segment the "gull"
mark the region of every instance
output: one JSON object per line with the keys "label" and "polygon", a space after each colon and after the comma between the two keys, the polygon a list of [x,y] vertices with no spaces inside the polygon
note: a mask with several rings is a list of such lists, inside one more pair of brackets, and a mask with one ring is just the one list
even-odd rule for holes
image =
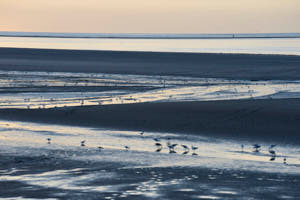
{"label": "gull", "polygon": [[155,146],[160,147],[162,147],[162,144],[157,142],[156,144],[155,142]]}
{"label": "gull", "polygon": [[157,142],[156,144],[155,142],[155,145],[157,148],[156,152],[160,152],[162,149],[162,144]]}
{"label": "gull", "polygon": [[169,149],[169,153],[175,153],[177,152],[173,149],[178,145],[176,144],[172,144],[168,143],[167,145]]}
{"label": "gull", "polygon": [[100,151],[104,149],[103,147],[99,146],[98,149]]}
{"label": "gull", "polygon": [[286,157],[284,157],[283,162],[283,164],[287,165],[287,161],[286,163],[287,160]]}
{"label": "gull", "polygon": [[47,144],[51,144],[51,138],[47,138],[47,142],[48,140]]}
{"label": "gull", "polygon": [[276,158],[276,156],[272,156],[270,159],[270,161],[274,161]]}
{"label": "gull", "polygon": [[258,152],[257,153],[260,151],[260,147],[262,147],[258,144],[253,144],[254,152]]}
{"label": "gull", "polygon": [[185,145],[181,145],[184,149],[185,151],[182,153],[185,154],[189,153],[189,147]]}
{"label": "gull", "polygon": [[193,154],[191,155],[199,155],[196,153],[194,152],[199,148],[195,146],[192,146]]}
{"label": "gull", "polygon": [[185,150],[189,150],[189,147],[186,145],[181,145]]}
{"label": "gull", "polygon": [[269,149],[269,153],[275,156],[276,154],[276,153],[273,149]]}
{"label": "gull", "polygon": [[174,148],[178,145],[176,144],[168,144],[168,148],[172,150],[174,150]]}
{"label": "gull", "polygon": [[129,146],[124,146],[125,150],[127,151],[131,148]]}
{"label": "gull", "polygon": [[277,145],[271,145],[268,150],[271,155],[275,156],[276,154],[276,152],[272,149]]}

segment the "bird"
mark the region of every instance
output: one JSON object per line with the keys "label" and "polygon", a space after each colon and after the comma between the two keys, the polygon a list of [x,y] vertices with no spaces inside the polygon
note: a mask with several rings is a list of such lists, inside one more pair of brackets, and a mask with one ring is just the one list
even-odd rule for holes
{"label": "bird", "polygon": [[192,145],[192,150],[197,150],[198,148],[199,147],[193,146]]}
{"label": "bird", "polygon": [[173,149],[178,145],[176,144],[172,144],[169,142],[168,141],[167,145],[169,149],[169,153],[175,153],[177,152]]}
{"label": "bird", "polygon": [[124,146],[125,150],[127,151],[131,148],[129,146]]}
{"label": "bird", "polygon": [[168,148],[174,150],[174,148],[179,144],[168,144]]}
{"label": "bird", "polygon": [[160,142],[160,138],[154,138],[153,140],[157,142]]}
{"label": "bird", "polygon": [[162,144],[157,142],[156,144],[155,142],[155,145],[157,148],[156,152],[160,152],[162,149]]}
{"label": "bird", "polygon": [[276,155],[276,152],[274,150],[270,150],[269,148],[269,153],[272,155]]}
{"label": "bird", "polygon": [[192,146],[193,153],[191,154],[194,155],[198,155],[198,154],[194,152],[199,148],[195,146]]}
{"label": "bird", "polygon": [[160,147],[162,147],[162,144],[157,142],[156,144],[155,142],[155,146]]}
{"label": "bird", "polygon": [[286,157],[284,157],[283,162],[283,164],[287,165],[287,161],[286,163],[287,160]]}
{"label": "bird", "polygon": [[104,148],[100,146],[98,148],[99,151],[102,151]]}
{"label": "bird", "polygon": [[51,138],[47,138],[47,142],[48,140],[47,144],[51,144]]}
{"label": "bird", "polygon": [[272,156],[270,159],[270,161],[274,161],[276,158],[276,156]]}
{"label": "bird", "polygon": [[241,151],[244,152],[244,144],[242,144],[241,147]]}
{"label": "bird", "polygon": [[260,147],[262,147],[258,144],[254,144],[252,145],[254,149],[254,152],[259,152],[260,151]]}
{"label": "bird", "polygon": [[189,153],[189,147],[186,145],[181,145],[184,149],[185,151],[182,153],[185,154]]}
{"label": "bird", "polygon": [[181,146],[184,148],[184,152],[181,154],[185,154],[184,155],[189,153],[190,152],[190,148],[187,146],[183,144]]}
{"label": "bird", "polygon": [[81,145],[82,147],[85,146],[85,140],[83,140],[82,142],[81,140]]}
{"label": "bird", "polygon": [[272,149],[277,145],[271,145],[268,149],[268,150],[270,154],[275,156],[276,154],[276,152]]}
{"label": "bird", "polygon": [[144,131],[143,131],[139,133],[141,134],[139,135],[143,136],[144,135]]}

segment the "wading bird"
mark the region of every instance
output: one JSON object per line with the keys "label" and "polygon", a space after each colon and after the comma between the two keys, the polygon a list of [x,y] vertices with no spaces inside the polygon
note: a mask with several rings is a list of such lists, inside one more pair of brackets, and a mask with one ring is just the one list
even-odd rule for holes
{"label": "wading bird", "polygon": [[270,161],[274,161],[276,158],[276,156],[271,156]]}
{"label": "wading bird", "polygon": [[283,162],[283,164],[287,165],[287,161],[286,157],[284,157]]}
{"label": "wading bird", "polygon": [[98,148],[99,151],[102,151],[104,148],[100,146]]}
{"label": "wading bird", "polygon": [[162,144],[157,142],[156,144],[155,142],[155,145],[157,148],[156,152],[160,152],[162,149]]}
{"label": "wading bird", "polygon": [[51,138],[47,138],[47,142],[48,140],[47,144],[51,144]]}
{"label": "wading bird", "polygon": [[271,145],[268,149],[269,153],[274,156],[276,155],[276,152],[272,149],[277,145]]}
{"label": "wading bird", "polygon": [[254,151],[252,152],[258,152],[256,153],[260,152],[260,149],[261,145],[257,144],[253,144]]}
{"label": "wading bird", "polygon": [[131,148],[129,146],[124,146],[125,150],[127,151]]}
{"label": "wading bird", "polygon": [[191,155],[199,155],[196,153],[194,152],[199,148],[195,146],[192,146],[193,154]]}
{"label": "wading bird", "polygon": [[169,149],[169,153],[175,153],[177,152],[173,149],[178,145],[176,144],[169,144],[171,143],[167,144],[167,145]]}
{"label": "wading bird", "polygon": [[185,154],[189,153],[189,147],[186,145],[181,145],[184,149],[183,155],[184,154]]}

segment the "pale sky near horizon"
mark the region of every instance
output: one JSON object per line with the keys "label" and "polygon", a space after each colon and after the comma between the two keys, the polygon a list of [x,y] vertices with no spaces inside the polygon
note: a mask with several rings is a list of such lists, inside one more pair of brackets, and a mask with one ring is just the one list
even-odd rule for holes
{"label": "pale sky near horizon", "polygon": [[40,32],[69,32],[104,33],[243,33],[300,32],[300,0],[83,0],[0,0],[0,31],[17,31]]}

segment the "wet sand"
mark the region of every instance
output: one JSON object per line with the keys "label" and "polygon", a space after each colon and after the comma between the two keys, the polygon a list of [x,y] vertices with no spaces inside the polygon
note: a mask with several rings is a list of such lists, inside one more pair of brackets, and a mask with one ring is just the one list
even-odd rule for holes
{"label": "wet sand", "polygon": [[[299,194],[298,186],[299,182],[299,175],[274,173],[266,173],[251,171],[210,168],[192,167],[156,167],[140,166],[136,163],[94,161],[74,160],[72,155],[77,152],[76,157],[85,156],[85,151],[78,152],[53,150],[47,150],[47,154],[43,155],[45,149],[39,149],[40,153],[36,155],[14,155],[3,153],[0,161],[0,185],[1,189],[0,194],[1,198],[10,198],[12,199],[17,197],[43,199],[49,198],[54,199],[113,199],[117,200],[122,199],[220,199],[296,199]],[[105,152],[93,152],[94,155],[101,156],[105,155]]]}
{"label": "wet sand", "polygon": [[142,52],[100,51],[76,50],[58,50],[36,49],[0,48],[0,70],[39,71],[74,72],[95,72],[108,73],[131,74],[156,75],[177,75],[210,78],[246,79],[255,80],[300,80],[300,56],[274,55],[235,54],[177,53]]}
{"label": "wet sand", "polygon": [[274,141],[283,144],[300,144],[300,135],[298,131],[300,126],[300,99],[265,99],[263,100],[233,100],[221,101],[199,102],[173,102],[151,103],[145,103],[118,105],[89,106],[31,110],[23,109],[0,109],[0,118],[4,119],[73,125],[79,126],[102,127],[118,128],[122,129],[180,133],[246,140],[250,141],[254,140],[268,142]]}
{"label": "wet sand", "polygon": [[[276,99],[252,100],[236,100],[201,102],[185,102],[143,103],[123,105],[90,106],[53,109],[24,110],[12,109],[0,109],[0,118],[7,119],[53,123],[102,127],[119,128],[131,130],[160,131],[236,138],[237,139],[262,139],[268,141],[279,141],[283,143],[298,143],[300,137],[298,133],[300,118],[300,99]],[[300,56],[262,55],[238,54],[214,54],[180,53],[129,52],[107,51],[54,50],[5,48],[0,48],[0,70],[42,71],[87,72],[118,73],[125,74],[172,75],[217,78],[266,80],[264,79],[300,80]]]}
{"label": "wet sand", "polygon": [[[76,136],[61,141],[74,140],[75,147],[61,146],[55,143],[65,134],[60,130],[54,131],[16,126],[4,126],[0,150],[0,188],[4,188],[0,193],[1,198],[39,198],[76,199],[80,198],[97,199],[224,199],[264,198],[268,199],[285,198],[296,199],[299,194],[298,188],[299,182],[298,165],[285,165],[281,163],[283,153],[279,151],[287,144],[300,145],[300,98],[288,99],[256,99],[196,102],[163,102],[71,107],[42,109],[0,109],[0,119],[68,125],[73,127],[68,129]],[[0,70],[82,72],[91,72],[157,75],[173,75],[215,78],[263,80],[269,79],[300,80],[300,56],[213,54],[164,53],[52,50],[0,48]],[[220,158],[203,156],[199,147],[199,156],[194,155],[171,154],[164,152],[152,152],[154,135],[149,136],[147,131],[176,133],[183,138],[194,135],[247,141],[246,151],[240,151],[239,142],[233,148],[231,143],[226,143],[230,149],[229,158],[220,162]],[[151,141],[151,152],[135,149],[134,144],[129,151],[124,150],[124,144],[120,144],[120,139],[115,139],[119,149],[110,148],[105,146],[102,152],[92,145],[93,140],[103,146],[104,140],[77,130],[75,126],[81,126],[105,128],[125,130],[146,131],[143,137],[138,132],[129,138],[139,137],[140,143]],[[246,160],[253,157],[251,142],[266,143],[275,142],[278,146],[278,160],[271,162],[265,145],[263,154],[256,157],[263,157],[256,161]],[[17,136],[22,135],[23,146],[9,139]],[[80,141],[85,140],[88,135],[87,147],[79,147]],[[31,138],[38,133],[43,145]],[[54,142],[50,145],[46,144],[46,137],[51,137]],[[178,161],[195,164],[191,166],[178,164]],[[300,151],[293,146],[288,149],[294,153]],[[243,159],[233,159],[232,154],[236,154]],[[103,86],[101,90],[116,89]],[[288,163],[296,158],[288,157]],[[257,169],[271,169],[267,172]],[[222,167],[218,168],[217,162],[221,163]],[[134,140],[125,139],[128,143]],[[277,172],[270,170],[277,168]],[[101,88],[92,88],[98,91]],[[290,170],[292,173],[283,173]],[[187,141],[181,140],[185,145]],[[30,142],[26,144],[27,138]]]}

